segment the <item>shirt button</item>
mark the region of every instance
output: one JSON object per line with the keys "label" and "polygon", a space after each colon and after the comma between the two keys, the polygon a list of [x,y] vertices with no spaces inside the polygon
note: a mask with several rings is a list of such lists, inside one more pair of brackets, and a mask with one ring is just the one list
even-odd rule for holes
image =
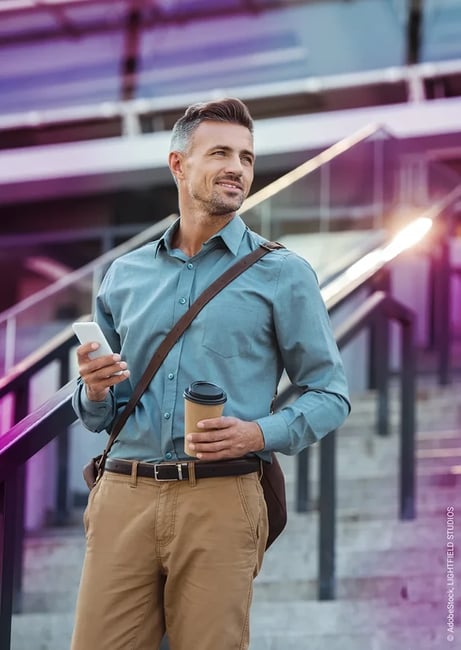
{"label": "shirt button", "polygon": [[186,303],[186,298],[182,297],[179,299],[179,303],[183,305]]}
{"label": "shirt button", "polygon": [[187,266],[188,269],[190,270],[194,268],[194,265],[192,263],[188,263]]}
{"label": "shirt button", "polygon": [[165,458],[168,460],[172,459],[173,455],[171,452],[167,452],[165,455]]}
{"label": "shirt button", "polygon": [[170,372],[168,375],[168,379],[171,380],[174,378],[174,373]]}
{"label": "shirt button", "polygon": [[165,419],[169,419],[171,416],[172,415],[168,412],[166,412],[165,411],[164,416]]}

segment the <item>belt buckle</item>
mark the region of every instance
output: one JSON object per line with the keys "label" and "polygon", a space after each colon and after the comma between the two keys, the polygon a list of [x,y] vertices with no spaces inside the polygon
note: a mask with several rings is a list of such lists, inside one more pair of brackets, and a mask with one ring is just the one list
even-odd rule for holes
{"label": "belt buckle", "polygon": [[[184,479],[182,472],[182,466],[184,463],[179,462],[177,463],[156,463],[153,465],[154,471],[154,479],[160,482],[165,482],[180,481]],[[177,471],[177,476],[172,478],[160,478],[158,474],[161,467],[175,467]]]}

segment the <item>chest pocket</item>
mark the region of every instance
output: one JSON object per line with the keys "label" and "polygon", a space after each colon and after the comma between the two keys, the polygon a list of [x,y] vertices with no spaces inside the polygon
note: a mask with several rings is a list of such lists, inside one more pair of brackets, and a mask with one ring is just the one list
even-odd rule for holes
{"label": "chest pocket", "polygon": [[229,304],[223,301],[220,305],[217,300],[212,309],[208,313],[202,341],[203,346],[217,355],[226,358],[247,355],[254,346],[258,323],[258,313],[256,309],[248,309]]}

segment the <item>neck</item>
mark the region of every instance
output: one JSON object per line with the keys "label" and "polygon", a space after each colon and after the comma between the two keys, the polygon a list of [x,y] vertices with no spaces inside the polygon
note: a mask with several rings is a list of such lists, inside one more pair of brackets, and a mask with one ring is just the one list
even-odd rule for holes
{"label": "neck", "polygon": [[187,218],[181,214],[179,226],[176,232],[173,243],[174,247],[179,249],[184,252],[187,256],[192,257],[200,251],[204,243],[231,221],[234,216],[233,214],[220,217],[215,217],[204,219],[195,219]]}

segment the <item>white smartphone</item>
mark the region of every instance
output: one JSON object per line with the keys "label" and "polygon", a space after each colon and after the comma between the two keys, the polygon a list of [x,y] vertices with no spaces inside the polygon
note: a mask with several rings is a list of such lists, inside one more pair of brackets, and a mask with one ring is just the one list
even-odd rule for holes
{"label": "white smartphone", "polygon": [[[74,322],[72,325],[73,330],[81,344],[92,342],[98,342],[100,347],[96,350],[89,353],[89,357],[93,359],[101,356],[113,354],[113,352],[98,323],[91,321],[83,321],[81,322]],[[118,375],[122,374],[122,371],[114,373]]]}
{"label": "white smartphone", "polygon": [[[89,353],[89,357],[93,359],[101,356],[113,354],[113,352],[109,344],[98,323],[91,321],[83,321],[81,322],[73,322],[72,327],[74,332],[81,344],[92,342],[96,342],[99,343],[99,349]],[[122,370],[114,374],[118,375],[122,374]]]}
{"label": "white smartphone", "polygon": [[89,357],[93,359],[101,356],[113,354],[113,352],[111,348],[98,323],[93,321],[89,322],[85,321],[86,322],[74,322],[72,326],[73,330],[81,344],[92,342],[98,342],[100,347],[95,351],[90,353]]}

